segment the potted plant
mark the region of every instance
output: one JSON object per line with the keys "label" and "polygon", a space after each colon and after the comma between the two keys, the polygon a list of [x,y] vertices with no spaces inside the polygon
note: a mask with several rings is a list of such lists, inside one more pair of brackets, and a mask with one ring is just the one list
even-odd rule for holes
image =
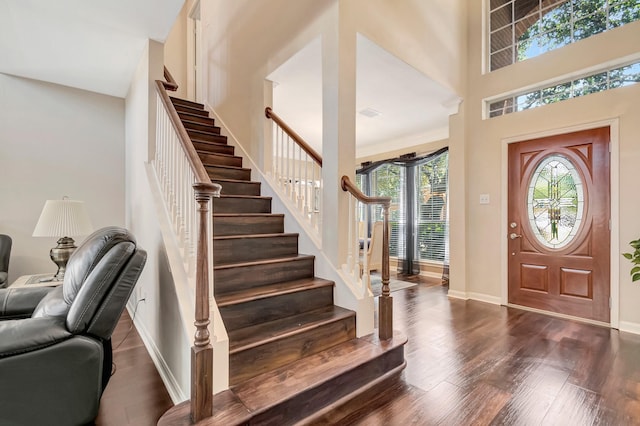
{"label": "potted plant", "polygon": [[640,280],[640,239],[635,239],[628,244],[635,250],[631,253],[623,253],[623,255],[626,259],[630,260],[633,266],[630,272],[631,277],[633,282]]}

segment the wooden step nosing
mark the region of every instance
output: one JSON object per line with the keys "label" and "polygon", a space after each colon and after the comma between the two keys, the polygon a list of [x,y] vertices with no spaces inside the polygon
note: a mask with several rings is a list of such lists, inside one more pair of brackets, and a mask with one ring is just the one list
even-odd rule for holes
{"label": "wooden step nosing", "polygon": [[[249,403],[242,395],[237,393],[239,387],[255,379],[265,375],[272,375],[274,371],[283,371],[290,368],[294,365],[297,366],[305,361],[304,357],[286,366],[280,367],[272,371],[260,374],[236,385],[231,388],[245,406],[252,411],[253,416],[264,413],[278,406],[294,399],[304,393],[309,393],[314,392],[318,389],[341,376],[362,368],[368,364],[373,362],[381,357],[392,356],[392,353],[399,350],[404,351],[403,347],[404,343],[391,348],[384,350],[381,346],[375,357],[360,360],[350,363],[341,363],[334,371],[319,378],[308,387],[297,392],[279,392],[270,404],[255,409],[251,408],[254,404]],[[309,357],[317,357],[322,356],[324,352],[331,351],[335,346],[312,355]],[[407,361],[403,359],[403,363],[398,366],[404,365]],[[366,344],[378,346],[368,342]]]}
{"label": "wooden step nosing", "polygon": [[[234,155],[232,154],[219,153],[196,149],[196,153],[203,155],[209,155],[223,157],[236,159],[243,159],[243,157]],[[218,166],[216,165],[211,165],[214,166]],[[224,145],[227,146],[229,145]]]}
{"label": "wooden step nosing", "polygon": [[213,180],[217,182],[229,183],[240,184],[250,184],[259,185],[262,183],[258,181],[250,181],[234,179],[224,178],[214,178]]}
{"label": "wooden step nosing", "polygon": [[283,218],[285,214],[279,213],[213,213],[214,218],[223,218],[227,217],[238,218],[257,218],[261,217],[270,218]]}
{"label": "wooden step nosing", "polygon": [[245,267],[250,266],[255,266],[271,264],[280,263],[284,263],[296,261],[303,261],[312,260],[316,257],[312,255],[299,255],[297,256],[291,256],[278,258],[264,259],[257,260],[245,262],[223,264],[214,266],[214,271],[217,270],[237,268]]}
{"label": "wooden step nosing", "polygon": [[236,239],[239,240],[254,238],[256,239],[267,238],[295,238],[299,237],[299,233],[286,233],[276,233],[254,234],[241,234],[233,235],[215,236],[213,241],[232,240]]}
{"label": "wooden step nosing", "polygon": [[267,337],[261,340],[243,345],[234,346],[229,348],[229,354],[231,355],[255,348],[288,338],[292,337],[333,324],[334,323],[346,320],[355,319],[355,312],[351,311],[338,313],[338,316],[334,316],[327,318],[304,324],[296,328],[292,328],[279,334]]}
{"label": "wooden step nosing", "polygon": [[222,198],[235,199],[247,199],[272,200],[272,197],[265,196],[261,196],[234,194],[221,194],[219,198],[222,199]]}
{"label": "wooden step nosing", "polygon": [[293,424],[293,426],[301,426],[312,423],[318,420],[336,408],[365,393],[376,386],[386,381],[394,378],[394,376],[400,375],[407,365],[406,358],[401,365],[397,366],[369,382],[364,386],[360,387],[346,395],[345,395],[316,411],[312,414]]}
{"label": "wooden step nosing", "polygon": [[[252,302],[305,291],[335,286],[334,282],[327,280],[321,281],[315,278],[309,278],[313,281],[305,284],[291,285],[291,287],[283,288],[277,290],[265,291],[264,293],[250,294],[256,288],[252,287],[244,291],[240,291],[236,293],[224,293],[217,295],[216,302],[219,308]],[[296,280],[292,282],[300,281],[301,280]]]}
{"label": "wooden step nosing", "polygon": [[249,171],[250,173],[251,169],[249,168],[245,168],[237,166],[221,165],[204,165],[206,169],[207,168],[215,168],[231,170],[236,171],[245,171],[243,172]]}

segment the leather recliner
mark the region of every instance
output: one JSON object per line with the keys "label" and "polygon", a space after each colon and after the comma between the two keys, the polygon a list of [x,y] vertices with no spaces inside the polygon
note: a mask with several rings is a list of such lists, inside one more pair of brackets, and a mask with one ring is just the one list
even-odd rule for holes
{"label": "leather recliner", "polygon": [[0,234],[0,288],[3,288],[7,286],[8,278],[8,271],[11,251],[12,243],[12,239],[8,235]]}
{"label": "leather recliner", "polygon": [[78,425],[91,424],[97,416],[100,399],[111,373],[111,336],[146,262],[146,251],[136,246],[135,238],[125,228],[107,227],[97,231],[88,237],[69,259],[62,286],[31,288],[27,287],[0,289],[0,425]]}

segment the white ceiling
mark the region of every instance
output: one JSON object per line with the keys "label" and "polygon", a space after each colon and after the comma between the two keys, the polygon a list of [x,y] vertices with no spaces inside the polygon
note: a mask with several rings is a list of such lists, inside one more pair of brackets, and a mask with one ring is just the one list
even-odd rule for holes
{"label": "white ceiling", "polygon": [[183,4],[181,0],[0,0],[0,72],[59,84],[119,97],[125,97],[147,39],[164,42]]}
{"label": "white ceiling", "polygon": [[[147,39],[164,42],[183,4],[183,0],[0,0],[0,72],[82,89],[118,97],[125,97]],[[368,117],[357,113],[356,134],[358,157],[416,145],[448,137],[448,116],[457,111],[459,99],[456,94],[440,85],[363,36],[357,35],[357,112],[367,108],[380,112],[380,116]],[[268,77],[279,84],[274,91],[274,110],[315,148],[322,153],[322,95],[321,44],[319,37]]]}
{"label": "white ceiling", "polygon": [[[363,36],[359,34],[357,39],[356,106],[356,156],[361,157],[417,145],[448,138],[448,116],[457,112],[460,99],[455,93],[439,84]],[[273,106],[276,113],[280,116],[316,150],[322,153],[322,86],[321,41],[318,37],[276,70],[268,78],[275,83]],[[381,113],[374,117],[367,117],[359,112],[368,109]]]}

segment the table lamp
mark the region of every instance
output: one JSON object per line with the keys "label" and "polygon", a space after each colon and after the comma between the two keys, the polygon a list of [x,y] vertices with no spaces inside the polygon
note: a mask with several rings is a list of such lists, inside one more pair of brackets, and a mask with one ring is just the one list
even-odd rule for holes
{"label": "table lamp", "polygon": [[47,200],[34,230],[33,237],[60,237],[57,242],[57,246],[50,250],[50,256],[53,262],[59,267],[53,279],[59,281],[63,280],[68,260],[70,256],[76,248],[72,236],[89,235],[93,230],[92,226],[83,202],[63,197],[63,200]]}

